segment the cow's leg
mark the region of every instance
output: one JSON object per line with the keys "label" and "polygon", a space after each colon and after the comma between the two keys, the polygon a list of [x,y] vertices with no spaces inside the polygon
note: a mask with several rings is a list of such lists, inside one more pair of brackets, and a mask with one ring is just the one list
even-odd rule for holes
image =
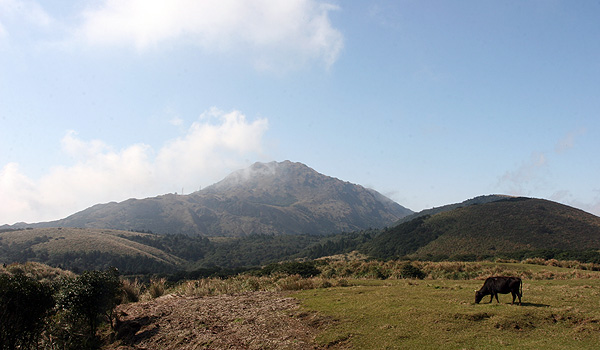
{"label": "cow's leg", "polygon": [[496,299],[497,303],[499,303],[498,294],[499,293],[495,293],[494,295]]}
{"label": "cow's leg", "polygon": [[490,302],[488,303],[492,303],[494,297],[494,293],[491,294]]}
{"label": "cow's leg", "polygon": [[514,304],[516,297],[516,293],[512,291],[511,290],[512,299],[512,303],[510,304]]}

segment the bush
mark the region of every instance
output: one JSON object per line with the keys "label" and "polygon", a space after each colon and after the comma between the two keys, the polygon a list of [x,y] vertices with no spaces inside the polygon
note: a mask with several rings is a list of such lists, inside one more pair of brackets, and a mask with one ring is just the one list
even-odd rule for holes
{"label": "bush", "polygon": [[402,278],[411,278],[422,279],[426,277],[426,275],[422,270],[415,266],[409,263],[405,263],[401,268],[400,274]]}
{"label": "bush", "polygon": [[73,332],[66,332],[61,335],[68,339],[62,339],[65,347],[82,347],[93,348],[97,346],[96,332],[100,324],[105,321],[109,322],[112,328],[112,314],[122,290],[117,271],[113,269],[102,272],[98,271],[86,271],[77,277],[64,280],[57,298],[60,312],[56,320],[60,322],[66,322],[64,329],[70,328]]}
{"label": "bush", "polygon": [[259,273],[261,275],[286,274],[284,275],[298,275],[304,278],[315,276],[319,275],[321,271],[316,267],[314,261],[307,262],[293,262],[275,263],[268,265],[262,269]]}
{"label": "bush", "polygon": [[48,284],[42,283],[21,274],[17,274],[12,276],[6,275],[0,275],[0,349],[36,349],[39,342],[40,336],[45,327],[45,321],[50,311],[55,304],[51,288]]}

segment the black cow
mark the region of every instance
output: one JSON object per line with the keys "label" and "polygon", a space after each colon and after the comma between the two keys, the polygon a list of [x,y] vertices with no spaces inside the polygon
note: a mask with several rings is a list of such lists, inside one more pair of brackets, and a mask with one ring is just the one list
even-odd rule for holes
{"label": "black cow", "polygon": [[495,296],[495,298],[499,304],[498,293],[503,294],[512,293],[512,303],[514,304],[517,295],[519,299],[519,305],[521,305],[522,289],[522,282],[520,278],[516,277],[494,276],[496,277],[490,277],[486,279],[481,289],[475,293],[475,303],[479,303],[484,296],[491,295],[490,304]]}

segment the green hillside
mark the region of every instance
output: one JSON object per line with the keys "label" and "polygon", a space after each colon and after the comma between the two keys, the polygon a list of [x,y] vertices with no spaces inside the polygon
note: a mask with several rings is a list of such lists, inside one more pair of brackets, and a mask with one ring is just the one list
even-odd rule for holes
{"label": "green hillside", "polygon": [[557,250],[581,251],[595,249],[600,249],[600,218],[580,210],[554,202],[546,200],[519,197],[503,199],[495,202],[472,205],[428,216],[424,216],[383,231],[369,242],[362,249],[370,255],[382,258],[405,256],[416,258],[447,258],[455,256],[494,256],[522,251]]}
{"label": "green hillside", "polygon": [[506,195],[482,195],[463,201],[464,202],[449,204],[424,210],[409,215],[402,218],[396,222],[396,225],[404,223],[423,216],[429,216],[448,211],[456,209],[473,205],[477,205],[507,199],[514,198]]}
{"label": "green hillside", "polygon": [[116,267],[124,274],[138,274],[161,273],[196,276],[207,276],[217,274],[228,274],[242,268],[254,267],[303,256],[302,250],[318,242],[323,237],[306,235],[253,235],[235,238],[216,238],[212,240],[199,236],[192,237],[187,235],[166,235],[103,229],[59,228],[38,228],[0,231],[0,263],[10,264],[14,262],[23,263],[29,261],[39,262],[79,272],[84,270],[105,269],[112,266]]}
{"label": "green hillside", "polygon": [[134,241],[132,237],[150,236],[146,234],[115,230],[99,229],[57,228],[40,228],[38,229],[12,230],[0,232],[0,260],[6,263],[30,261],[38,261],[76,271],[81,271],[87,269],[99,269],[114,266],[128,270],[136,270],[161,271],[173,269],[183,264],[185,260],[154,247]]}

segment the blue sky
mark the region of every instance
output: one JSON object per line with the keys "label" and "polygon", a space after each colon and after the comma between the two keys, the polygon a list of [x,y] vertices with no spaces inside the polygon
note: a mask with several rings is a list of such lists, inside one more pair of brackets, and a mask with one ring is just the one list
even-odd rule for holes
{"label": "blue sky", "polygon": [[224,0],[216,2],[183,0],[159,1],[123,0],[66,1],[0,0],[0,224],[58,219],[98,203],[177,192],[188,193],[215,183],[231,172],[259,161],[299,161],[326,175],[372,188],[415,211],[494,193],[550,199],[600,215],[600,41],[600,3],[596,1],[411,1]]}

